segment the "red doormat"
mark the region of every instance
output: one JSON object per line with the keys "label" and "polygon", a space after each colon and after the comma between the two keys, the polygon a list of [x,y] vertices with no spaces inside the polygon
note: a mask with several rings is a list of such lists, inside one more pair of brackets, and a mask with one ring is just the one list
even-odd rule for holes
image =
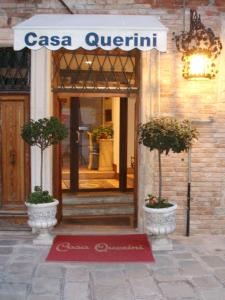
{"label": "red doormat", "polygon": [[146,235],[144,234],[130,235],[111,235],[103,236],[87,235],[65,236],[58,236],[56,237],[46,260],[49,261],[66,261],[89,262],[154,262],[154,258]]}

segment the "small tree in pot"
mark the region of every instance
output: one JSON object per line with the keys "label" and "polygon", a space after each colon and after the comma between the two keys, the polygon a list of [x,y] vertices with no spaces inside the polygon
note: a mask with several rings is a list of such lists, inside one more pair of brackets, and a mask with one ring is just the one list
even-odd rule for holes
{"label": "small tree in pot", "polygon": [[31,227],[36,229],[40,229],[40,233],[38,237],[34,240],[34,244],[52,244],[52,236],[49,234],[48,229],[54,226],[57,221],[55,217],[56,213],[56,208],[58,204],[58,200],[54,199],[49,193],[48,191],[43,190],[43,172],[44,150],[51,146],[51,145],[55,145],[68,136],[68,131],[64,124],[61,123],[56,117],[46,118],[40,119],[36,121],[32,120],[24,124],[21,132],[21,136],[25,142],[32,146],[37,146],[40,150],[41,154],[40,165],[40,186],[34,186],[34,192],[31,193],[25,203],[28,209],[28,214],[29,218],[28,223]]}
{"label": "small tree in pot", "polygon": [[[147,196],[144,208],[146,214],[147,226],[147,230],[150,234],[157,235],[161,235],[170,233],[175,230],[176,223],[175,220],[175,213],[177,205],[173,203],[168,203],[167,199],[162,197],[162,168],[161,157],[164,152],[167,156],[170,151],[176,153],[180,153],[183,151],[188,151],[194,140],[198,138],[198,133],[196,129],[192,128],[190,123],[188,120],[178,121],[177,119],[168,117],[161,117],[157,118],[153,118],[148,122],[139,126],[139,143],[147,147],[150,151],[157,150],[158,157],[159,177],[159,189],[158,196],[150,195]],[[171,248],[172,244],[167,242],[167,249]]]}

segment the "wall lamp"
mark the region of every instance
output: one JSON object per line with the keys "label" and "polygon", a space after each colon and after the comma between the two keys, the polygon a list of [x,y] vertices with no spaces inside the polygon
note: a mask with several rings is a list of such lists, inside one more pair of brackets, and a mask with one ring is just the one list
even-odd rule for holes
{"label": "wall lamp", "polygon": [[185,79],[193,80],[212,79],[216,77],[217,71],[215,60],[220,53],[221,53],[222,45],[219,37],[215,37],[215,36],[211,28],[207,28],[203,25],[201,21],[200,14],[198,15],[196,10],[190,10],[190,29],[188,32],[184,30],[180,35],[174,35],[175,42],[177,47],[178,51],[182,53],[183,68],[182,72]]}

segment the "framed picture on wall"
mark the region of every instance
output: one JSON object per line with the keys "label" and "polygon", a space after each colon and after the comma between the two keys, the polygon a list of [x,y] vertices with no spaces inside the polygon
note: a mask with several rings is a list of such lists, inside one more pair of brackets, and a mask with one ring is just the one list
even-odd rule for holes
{"label": "framed picture on wall", "polygon": [[111,122],[112,120],[112,109],[106,109],[105,112],[105,122]]}

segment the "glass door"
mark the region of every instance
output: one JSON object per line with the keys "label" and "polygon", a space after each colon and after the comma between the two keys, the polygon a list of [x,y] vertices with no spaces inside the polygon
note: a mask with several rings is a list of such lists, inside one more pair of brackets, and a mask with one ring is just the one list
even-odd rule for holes
{"label": "glass door", "polygon": [[[61,107],[61,119],[70,129],[70,134],[68,138],[62,142],[62,189],[73,192],[94,190],[98,191],[107,190],[118,190],[125,191],[133,187],[133,178],[134,174],[133,169],[134,152],[133,148],[134,140],[134,133],[128,131],[128,111],[134,111],[129,107],[127,98],[111,97],[71,97],[66,100]],[[134,120],[134,116],[130,116]]]}

